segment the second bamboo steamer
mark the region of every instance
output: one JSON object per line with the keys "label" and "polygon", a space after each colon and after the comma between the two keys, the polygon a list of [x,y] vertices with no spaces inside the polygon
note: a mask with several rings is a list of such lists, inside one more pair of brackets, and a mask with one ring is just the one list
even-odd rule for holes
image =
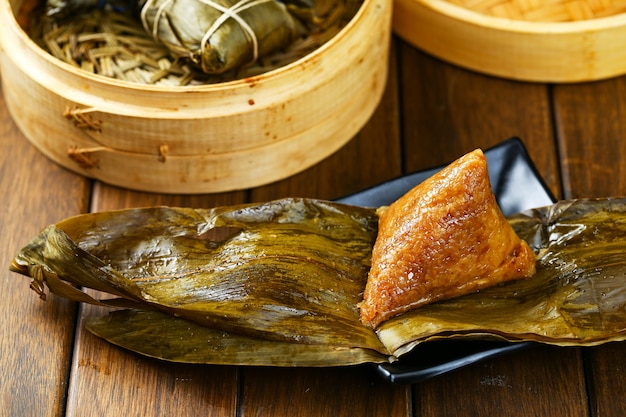
{"label": "second bamboo steamer", "polygon": [[536,82],[582,82],[609,78],[626,73],[626,49],[623,44],[626,37],[626,0],[604,2],[581,0],[554,0],[549,2],[517,0],[394,0],[393,25],[394,32],[409,43],[439,58],[466,68],[488,74],[516,80]]}
{"label": "second bamboo steamer", "polygon": [[43,50],[20,28],[15,18],[23,0],[8,0],[0,5],[0,65],[5,101],[14,120],[29,141],[53,161],[75,172],[113,185],[149,192],[180,193],[222,192],[259,186],[291,176],[315,164],[335,152],[353,138],[369,119],[379,103],[386,83],[391,26],[391,0],[364,0],[350,22],[326,44],[293,63],[260,75],[234,81],[200,86],[175,87],[134,84],[91,74],[59,61]]}

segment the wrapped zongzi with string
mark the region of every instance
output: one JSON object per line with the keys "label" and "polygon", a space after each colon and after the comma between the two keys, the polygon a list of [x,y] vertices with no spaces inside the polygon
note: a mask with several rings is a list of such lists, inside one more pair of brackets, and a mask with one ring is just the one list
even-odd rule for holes
{"label": "wrapped zongzi with string", "polygon": [[46,15],[57,19],[66,17],[73,13],[87,11],[105,7],[109,9],[135,13],[148,34],[157,42],[167,47],[174,58],[184,58],[193,62],[207,74],[219,74],[244,67],[256,63],[258,59],[285,49],[300,37],[306,36],[314,25],[315,15],[313,2],[306,0],[119,0],[98,1],[92,0],[48,0]]}
{"label": "wrapped zongzi with string", "polygon": [[220,73],[256,62],[259,57],[286,47],[296,39],[297,33],[296,23],[284,4],[275,0],[147,0],[141,11],[142,22],[147,31],[157,40],[166,45],[175,56],[188,57],[202,68],[205,73]]}

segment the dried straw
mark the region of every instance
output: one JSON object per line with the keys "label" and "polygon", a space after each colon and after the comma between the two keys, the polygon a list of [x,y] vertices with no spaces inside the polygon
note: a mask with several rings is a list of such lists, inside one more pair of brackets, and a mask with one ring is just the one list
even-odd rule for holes
{"label": "dried straw", "polygon": [[185,62],[170,57],[168,49],[154,41],[143,29],[138,21],[129,15],[105,10],[97,10],[90,13],[76,16],[71,21],[55,22],[42,19],[35,26],[31,35],[41,46],[58,59],[85,71],[129,82],[148,84],[163,84],[179,86],[204,81],[205,76]]}
{"label": "dried straw", "polygon": [[173,57],[165,46],[158,43],[148,34],[134,15],[106,10],[96,10],[85,14],[77,15],[66,21],[51,21],[42,16],[33,18],[31,37],[53,56],[84,71],[133,83],[179,86],[204,84],[228,81],[257,75],[288,64],[297,60],[313,51],[333,37],[351,18],[361,4],[361,0],[317,0],[316,5],[316,14],[319,18],[319,28],[308,36],[295,42],[286,50],[258,60],[254,64],[230,73],[218,75],[208,75],[203,73],[190,60]]}

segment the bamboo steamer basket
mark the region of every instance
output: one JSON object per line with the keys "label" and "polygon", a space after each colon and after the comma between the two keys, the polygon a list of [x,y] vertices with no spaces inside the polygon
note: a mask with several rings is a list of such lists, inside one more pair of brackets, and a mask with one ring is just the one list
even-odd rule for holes
{"label": "bamboo steamer basket", "polygon": [[136,84],[91,74],[64,63],[40,49],[19,26],[16,17],[23,0],[3,0],[0,11],[0,71],[6,104],[14,120],[29,141],[53,161],[75,172],[116,186],[150,192],[175,193],[203,193],[229,191],[263,185],[288,177],[313,165],[335,152],[352,138],[368,120],[380,101],[386,83],[391,26],[391,0],[365,0],[349,23],[326,44],[293,63],[260,75],[230,82],[198,86],[177,87]]}
{"label": "bamboo steamer basket", "polygon": [[626,0],[551,0],[547,1],[531,0],[394,0],[393,30],[403,39],[430,54],[457,65],[488,74],[518,80],[541,82],[581,82],[608,78],[626,73]]}

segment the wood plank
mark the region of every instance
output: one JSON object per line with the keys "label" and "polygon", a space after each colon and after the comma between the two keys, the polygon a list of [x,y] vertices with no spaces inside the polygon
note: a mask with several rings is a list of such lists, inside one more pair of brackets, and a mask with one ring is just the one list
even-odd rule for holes
{"label": "wood plank", "polygon": [[407,171],[418,170],[445,164],[478,147],[485,148],[495,145],[515,135],[522,139],[540,173],[554,194],[560,196],[560,184],[555,142],[553,138],[548,89],[545,85],[517,82],[485,76],[448,65],[417,50],[405,43],[401,43],[401,64],[402,130],[405,147],[403,154]]}
{"label": "wood plank", "polygon": [[618,417],[626,415],[626,401],[624,394],[626,391],[626,378],[624,370],[626,369],[626,350],[624,346],[624,342],[619,342],[586,349],[584,353],[587,366],[590,404],[594,416]]}
{"label": "wood plank", "polygon": [[373,370],[367,366],[345,368],[297,369],[274,369],[250,368],[243,376],[242,404],[240,412],[241,417],[271,416],[276,417],[311,416],[357,416],[361,417],[374,416],[410,416],[411,410],[410,392],[407,386],[399,386],[393,385],[379,378],[372,378]]}
{"label": "wood plank", "polygon": [[[237,367],[203,366],[175,364],[143,357],[113,346],[89,333],[83,326],[83,320],[88,315],[105,315],[107,310],[92,306],[82,306],[72,368],[71,384],[68,393],[68,408],[67,415],[80,417],[88,415],[107,416],[119,416],[122,409],[125,416],[171,415],[218,416],[234,416],[236,409],[238,384]],[[242,191],[209,195],[164,195],[131,191],[98,183],[93,191],[92,212],[134,207],[156,206],[160,205],[186,207],[211,207],[245,202],[247,193]]]}
{"label": "wood plank", "polygon": [[62,416],[65,408],[65,394],[74,334],[75,304],[49,295],[47,302],[42,302],[36,294],[29,290],[29,280],[7,270],[13,256],[44,227],[65,217],[86,211],[89,181],[71,173],[51,162],[30,145],[10,118],[3,96],[0,94],[0,159],[0,212],[0,228],[2,235],[0,242],[0,264],[2,268],[0,291],[3,300],[0,304],[0,358],[2,371],[0,377],[0,416]]}
{"label": "wood plank", "polygon": [[555,119],[557,124],[563,176],[565,198],[596,197],[623,195],[626,191],[626,151],[626,85],[626,79],[623,77],[599,82],[556,86],[554,90]]}
{"label": "wood plank", "polygon": [[[521,137],[551,190],[558,196],[560,192],[557,152],[552,132],[549,92],[545,85],[522,83],[489,77],[452,66],[432,58],[404,44],[401,71],[404,149],[408,171],[446,163],[475,148],[492,146],[511,136]],[[541,346],[531,352],[519,352],[470,366],[462,371],[449,374],[415,386],[416,415],[500,415],[505,408],[507,416],[546,415],[587,415],[586,397],[581,389],[584,385],[582,362],[578,349],[557,350]]]}
{"label": "wood plank", "polygon": [[242,203],[247,201],[248,191],[239,191],[227,193],[182,195],[168,194],[160,194],[134,191],[104,184],[100,182],[96,182],[94,186],[92,200],[91,212],[137,207],[163,206],[178,207],[209,208],[219,206]]}
{"label": "wood plank", "polygon": [[587,401],[582,368],[576,364],[581,362],[579,349],[547,348],[542,347],[531,349],[474,365],[434,379],[423,385],[415,387],[416,415],[425,417],[432,416],[494,416],[498,415],[515,416],[587,416]]}
{"label": "wood plank", "polygon": [[[626,76],[592,83],[555,86],[554,91],[555,117],[558,127],[565,197],[572,198],[618,196],[626,195],[626,143],[624,139],[626,132]],[[626,402],[623,397],[626,390],[626,351],[624,343],[614,343],[587,349],[585,355],[592,415],[605,416],[626,416]]]}

